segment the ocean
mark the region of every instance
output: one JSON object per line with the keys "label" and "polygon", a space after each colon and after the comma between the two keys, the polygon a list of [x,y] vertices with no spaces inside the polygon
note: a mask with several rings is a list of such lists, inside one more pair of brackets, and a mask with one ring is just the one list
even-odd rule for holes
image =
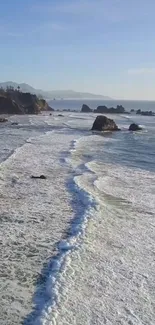
{"label": "ocean", "polygon": [[137,110],[140,109],[143,111],[151,111],[155,112],[155,101],[145,101],[135,100],[137,101],[129,100],[90,100],[86,99],[74,100],[65,100],[61,99],[63,100],[53,100],[49,101],[49,105],[53,108],[57,110],[70,109],[72,112],[72,110],[79,111],[81,110],[83,104],[87,104],[91,109],[95,109],[99,106],[101,105],[105,105],[109,108],[110,107],[115,107],[118,105],[122,105],[126,110],[130,112],[131,109]]}
{"label": "ocean", "polygon": [[[1,201],[0,222],[0,242],[1,246],[0,265],[0,325],[99,325],[103,324],[112,325],[116,324],[127,325],[155,325],[155,319],[155,140],[155,117],[124,115],[116,115],[110,116],[123,131],[114,133],[96,134],[90,131],[96,114],[84,114],[76,112],[64,112],[62,117],[56,111],[50,117],[48,112],[37,116],[11,116],[7,124],[0,125],[0,197]],[[129,132],[128,127],[134,120],[144,128],[138,132]],[[47,179],[31,179],[32,175],[36,176],[44,174]],[[10,125],[16,121],[19,125]]]}

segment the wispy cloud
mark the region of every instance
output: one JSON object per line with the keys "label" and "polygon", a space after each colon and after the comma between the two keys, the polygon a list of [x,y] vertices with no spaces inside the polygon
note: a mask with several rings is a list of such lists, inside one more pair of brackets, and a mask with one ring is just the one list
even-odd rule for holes
{"label": "wispy cloud", "polygon": [[129,69],[128,72],[129,75],[144,75],[151,74],[155,74],[155,68],[137,68],[133,69]]}
{"label": "wispy cloud", "polygon": [[118,8],[119,4],[121,0],[69,0],[65,0],[67,1],[52,3],[46,3],[33,6],[33,10],[36,11],[48,14],[58,14],[80,16],[81,19],[84,15],[86,19],[89,17],[98,17],[98,18],[102,16],[103,19],[110,20],[115,20],[113,21],[119,20],[122,16],[121,14],[121,17]]}
{"label": "wispy cloud", "polygon": [[1,24],[0,27],[0,36],[3,37],[9,37],[16,38],[24,36],[24,33],[12,27],[11,25],[7,24]]}
{"label": "wispy cloud", "polygon": [[32,33],[33,37],[38,38],[38,36],[40,40],[45,42],[50,41],[58,37],[63,37],[64,33],[65,35],[68,29],[68,26],[65,24],[64,24],[57,22],[46,21],[39,24],[32,28],[31,35]]}
{"label": "wispy cloud", "polygon": [[51,30],[56,31],[63,31],[67,29],[67,26],[63,24],[59,23],[50,23],[46,25],[46,29],[48,26]]}
{"label": "wispy cloud", "polygon": [[75,0],[74,2],[72,1],[66,1],[66,3],[59,4],[55,6],[55,10],[58,12],[66,13],[71,14],[81,15],[82,14],[89,14],[93,12],[94,12],[94,15],[97,10],[97,13],[100,6],[101,5],[103,5],[103,1],[97,0],[99,1],[94,2],[93,0],[87,1],[89,0],[81,0],[77,1]]}
{"label": "wispy cloud", "polygon": [[4,37],[9,39],[12,38],[20,38],[32,35],[42,37],[52,37],[53,33],[58,33],[67,30],[67,25],[61,23],[48,21],[47,22],[43,22],[39,24],[33,25],[34,24],[30,24],[28,25],[30,26],[21,28],[21,30],[17,30],[17,28],[13,28],[12,26],[8,25],[0,25],[0,37],[3,38],[5,38]]}
{"label": "wispy cloud", "polygon": [[14,31],[15,32],[11,31],[13,32],[9,31],[5,33],[7,34],[5,35],[15,38],[13,37],[18,38],[19,36],[19,38],[24,36],[24,33],[22,33]]}
{"label": "wispy cloud", "polygon": [[[59,2],[53,3],[49,2],[49,3],[46,2],[42,4],[37,4],[32,7],[33,10],[35,11],[39,11],[43,13],[51,13],[49,14],[56,12],[63,13],[76,14],[78,15],[84,13],[92,11],[92,8],[97,7],[95,4],[94,0],[89,0],[91,1],[85,0],[81,1],[83,0],[76,1],[78,0],[73,1],[69,0],[64,1],[66,2]],[[95,1],[99,1],[101,0],[97,0]]]}
{"label": "wispy cloud", "polygon": [[66,1],[49,2],[45,2],[42,4],[36,4],[33,8],[34,11],[40,11],[41,13],[52,14],[58,14],[56,13],[72,15],[83,17],[84,15],[86,19],[91,16],[101,18],[106,21],[112,22],[130,21],[134,20],[139,21],[137,20],[145,19],[155,8],[155,2],[153,1],[148,5],[147,1],[137,0],[132,0],[128,1],[120,0],[64,0]]}
{"label": "wispy cloud", "polygon": [[67,30],[67,26],[68,25],[57,22],[46,21],[41,23],[37,26],[36,27],[32,32],[35,33],[46,34],[46,33],[48,34],[54,32],[59,32]]}

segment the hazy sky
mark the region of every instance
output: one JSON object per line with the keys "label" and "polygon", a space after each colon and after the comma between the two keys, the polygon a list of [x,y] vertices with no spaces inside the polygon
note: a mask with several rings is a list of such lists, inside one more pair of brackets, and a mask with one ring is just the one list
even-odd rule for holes
{"label": "hazy sky", "polygon": [[12,80],[18,82],[26,82],[37,88],[41,88],[46,90],[59,89],[71,89],[79,91],[87,91],[110,96],[116,98],[139,99],[155,99],[155,0],[2,0],[0,11],[0,81]]}

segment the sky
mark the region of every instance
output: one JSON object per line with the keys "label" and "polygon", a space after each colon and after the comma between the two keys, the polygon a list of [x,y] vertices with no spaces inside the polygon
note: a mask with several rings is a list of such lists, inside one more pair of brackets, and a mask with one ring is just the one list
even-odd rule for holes
{"label": "sky", "polygon": [[84,92],[90,92],[107,96],[118,99],[138,99],[155,100],[155,0],[34,0],[2,0],[0,14],[0,81],[14,81],[18,83],[25,82],[36,88],[45,90],[68,89]]}

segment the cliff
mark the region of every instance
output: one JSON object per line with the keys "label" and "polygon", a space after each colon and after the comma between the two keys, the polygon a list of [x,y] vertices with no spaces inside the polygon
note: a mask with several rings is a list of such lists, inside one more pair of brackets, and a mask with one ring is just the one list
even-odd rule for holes
{"label": "cliff", "polygon": [[18,114],[22,113],[20,107],[15,103],[17,102],[15,102],[9,98],[0,95],[0,114]]}
{"label": "cliff", "polygon": [[39,99],[36,95],[29,93],[24,93],[19,90],[21,89],[14,89],[11,87],[5,90],[1,88],[0,91],[0,114],[39,114],[41,111],[46,110],[52,110],[48,104],[44,99]]}
{"label": "cliff", "polygon": [[38,99],[38,103],[42,111],[43,109],[44,111],[47,110],[54,111],[54,109],[50,107],[46,100],[44,99]]}

